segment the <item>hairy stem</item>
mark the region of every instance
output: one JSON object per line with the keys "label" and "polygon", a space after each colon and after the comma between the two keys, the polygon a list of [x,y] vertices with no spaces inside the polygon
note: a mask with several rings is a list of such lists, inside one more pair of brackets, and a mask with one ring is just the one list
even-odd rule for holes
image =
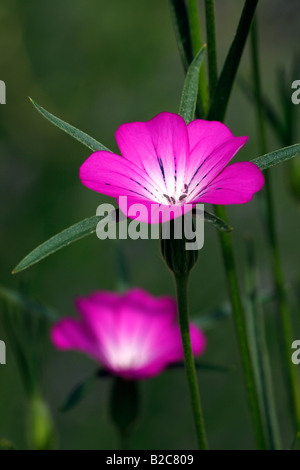
{"label": "hairy stem", "polygon": [[201,404],[194,361],[191,344],[189,323],[188,302],[187,295],[188,275],[175,275],[176,289],[178,308],[179,319],[181,335],[184,353],[185,366],[189,389],[197,437],[198,445],[200,450],[207,450],[208,448]]}

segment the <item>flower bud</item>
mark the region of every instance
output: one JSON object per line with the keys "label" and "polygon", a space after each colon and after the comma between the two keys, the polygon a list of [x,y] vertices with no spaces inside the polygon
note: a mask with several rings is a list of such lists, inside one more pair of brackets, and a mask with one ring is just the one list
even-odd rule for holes
{"label": "flower bud", "polygon": [[[185,235],[184,224],[184,218],[182,217],[170,221],[169,225],[170,229],[169,237],[165,238],[164,235],[164,226],[161,227],[161,253],[169,269],[177,276],[187,276],[196,263],[198,256],[198,250],[187,250],[186,248],[188,241]],[[176,224],[181,224],[181,232],[176,225]],[[181,236],[177,236],[179,231]]]}
{"label": "flower bud", "polygon": [[29,402],[27,420],[27,435],[28,445],[31,450],[54,450],[56,446],[56,438],[54,425],[50,410],[47,404],[41,396],[37,393],[29,397]]}

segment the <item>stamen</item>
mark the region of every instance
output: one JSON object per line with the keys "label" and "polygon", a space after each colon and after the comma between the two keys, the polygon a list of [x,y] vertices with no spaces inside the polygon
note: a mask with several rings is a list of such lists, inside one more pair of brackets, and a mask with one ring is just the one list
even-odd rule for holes
{"label": "stamen", "polygon": [[162,195],[167,199],[167,200],[171,205],[171,201],[169,196],[165,194]]}
{"label": "stamen", "polygon": [[179,197],[179,201],[181,201],[187,197],[187,194],[183,194]]}
{"label": "stamen", "polygon": [[176,198],[172,197],[170,198],[173,204],[175,205],[176,203],[175,199]]}
{"label": "stamen", "polygon": [[184,187],[184,191],[182,192],[187,193],[188,191],[188,186],[185,182]]}

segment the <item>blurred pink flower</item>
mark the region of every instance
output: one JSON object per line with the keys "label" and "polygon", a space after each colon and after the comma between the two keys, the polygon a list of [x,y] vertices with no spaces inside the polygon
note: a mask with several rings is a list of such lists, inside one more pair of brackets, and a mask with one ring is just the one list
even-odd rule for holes
{"label": "blurred pink flower", "polygon": [[[175,300],[170,297],[163,297],[155,298],[145,291],[140,289],[133,289],[124,294],[119,294],[111,292],[99,291],[93,293],[87,297],[77,298],[76,305],[80,313],[80,319],[64,318],[54,325],[51,332],[51,339],[56,348],[63,350],[78,350],[87,354],[101,363],[103,367],[112,373],[127,379],[144,379],[157,375],[169,365],[183,360],[183,352],[179,327],[177,323],[177,306]],[[205,336],[199,328],[191,324],[190,329],[193,352],[195,356],[199,355],[204,351],[206,343]]]}
{"label": "blurred pink flower", "polygon": [[[155,211],[161,211],[161,221],[167,220],[170,206],[174,211],[174,217],[180,216],[185,210],[185,205],[190,204],[188,210],[197,203],[230,204],[239,204],[249,202],[252,198],[253,194],[261,189],[264,183],[264,177],[256,165],[250,162],[239,162],[226,166],[247,141],[249,137],[235,137],[225,125],[217,121],[195,120],[187,125],[181,116],[172,113],[162,112],[148,122],[134,122],[121,125],[116,132],[116,140],[122,156],[106,151],[96,151],[80,167],[80,178],[83,184],[93,190],[117,198],[127,196],[127,211],[125,215],[129,216],[128,210],[132,204],[143,203],[148,209],[155,204]],[[150,218],[141,214],[137,219],[146,222],[151,222]]]}

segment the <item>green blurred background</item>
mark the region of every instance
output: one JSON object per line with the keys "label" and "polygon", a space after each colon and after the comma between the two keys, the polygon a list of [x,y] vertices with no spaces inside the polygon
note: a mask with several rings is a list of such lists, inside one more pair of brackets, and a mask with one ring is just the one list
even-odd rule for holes
{"label": "green blurred background", "polygon": [[[149,119],[161,111],[177,112],[184,77],[173,30],[167,0],[115,0],[111,2],[99,0],[2,0],[0,7],[0,77],[7,85],[7,104],[0,107],[0,205],[1,247],[0,283],[15,289],[25,282],[33,298],[52,306],[64,315],[74,315],[73,298],[96,289],[116,289],[118,284],[116,246],[113,241],[101,242],[93,235],[63,250],[15,277],[9,273],[19,260],[37,245],[64,228],[95,213],[98,204],[110,200],[81,186],[78,176],[79,166],[89,154],[88,150],[52,126],[38,114],[28,100],[29,95],[51,112],[85,131],[116,151],[114,132],[121,123]],[[95,369],[95,363],[80,354],[56,352],[49,343],[43,370],[44,393],[53,411],[59,435],[59,444],[61,449],[114,449],[118,443],[115,430],[109,420],[108,407],[110,381],[100,381],[88,397],[68,414],[57,411],[71,388]],[[208,346],[203,361],[235,366],[230,373],[199,371],[199,380],[210,447],[214,449],[246,449],[254,446],[232,321],[230,317],[214,329],[207,332]],[[182,370],[172,370],[142,384],[144,409],[142,417],[132,437],[132,449],[180,449],[196,447],[185,376]],[[280,65],[289,74],[299,38],[300,19],[297,0],[262,0],[259,7],[260,49],[264,91],[276,104],[276,72]],[[299,207],[287,189],[287,165],[272,170],[280,245],[294,316],[294,339],[300,338],[299,311],[293,289],[300,277],[299,254]],[[226,300],[226,284],[216,231],[207,225],[205,243],[191,277],[190,290],[192,314],[203,314]],[[0,365],[0,436],[12,440],[17,448],[25,448],[24,429],[26,400],[10,345],[7,340],[7,365]],[[123,246],[133,285],[142,287],[157,295],[174,294],[172,278],[161,260],[157,241],[126,241]],[[245,268],[245,233],[254,236],[259,259],[262,290],[271,291],[269,256],[255,196],[250,204],[229,208],[241,285],[244,290]],[[271,302],[266,311],[267,333],[284,445],[288,448],[294,437],[290,431],[285,385],[280,367],[280,349],[277,335],[276,306]],[[249,144],[238,154],[241,160],[258,156],[254,108],[235,84],[226,121],[235,135],[250,135]],[[215,0],[219,67],[222,65],[236,28],[243,0]],[[239,70],[239,76],[251,81],[248,45]],[[268,140],[269,151],[281,145],[269,131]],[[0,322],[0,339],[7,339]],[[288,80],[286,86],[289,91],[291,84]]]}

